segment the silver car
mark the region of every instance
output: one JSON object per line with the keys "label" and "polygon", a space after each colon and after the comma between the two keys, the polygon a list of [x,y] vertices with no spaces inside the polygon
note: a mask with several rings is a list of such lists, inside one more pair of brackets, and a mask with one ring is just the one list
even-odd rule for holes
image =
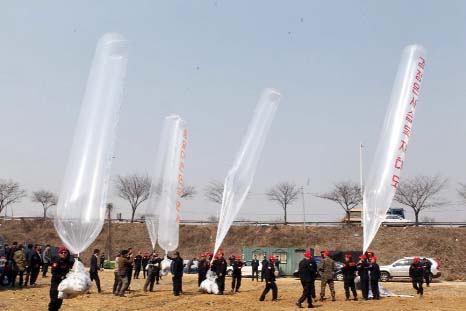
{"label": "silver car", "polygon": [[[397,278],[409,278],[409,271],[410,267],[413,262],[414,257],[405,257],[398,260],[389,265],[380,266],[381,276],[381,281],[385,282]],[[441,276],[440,263],[437,259],[433,258],[419,256],[418,258],[422,259],[425,258],[430,261],[431,265],[431,269],[430,280],[433,278],[437,278]]]}

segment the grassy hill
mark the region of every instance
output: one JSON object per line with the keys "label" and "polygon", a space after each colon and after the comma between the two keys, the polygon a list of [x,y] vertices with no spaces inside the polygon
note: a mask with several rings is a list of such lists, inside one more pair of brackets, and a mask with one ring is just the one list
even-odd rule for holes
{"label": "grassy hill", "polygon": [[[371,248],[379,258],[379,264],[387,264],[404,256],[417,255],[434,257],[440,260],[444,280],[466,280],[466,270],[464,266],[466,255],[466,228],[442,228],[420,227],[390,228],[381,228],[374,241]],[[243,246],[312,247],[317,251],[325,249],[336,250],[358,250],[362,248],[362,228],[357,226],[347,227],[307,227],[304,232],[303,227],[278,225],[280,226],[232,226],[222,246],[227,255],[232,254],[241,254]],[[51,220],[26,220],[22,219],[8,221],[0,225],[0,232],[10,244],[14,241],[29,243],[60,245],[61,243]],[[180,225],[180,245],[179,249],[183,258],[198,257],[200,252],[213,249],[216,233],[216,226],[210,225]],[[111,223],[113,253],[121,249],[131,247],[135,250],[149,251],[152,247],[145,225],[140,223]],[[107,235],[106,225],[97,239],[81,256],[86,263],[92,249],[97,248],[104,250]]]}

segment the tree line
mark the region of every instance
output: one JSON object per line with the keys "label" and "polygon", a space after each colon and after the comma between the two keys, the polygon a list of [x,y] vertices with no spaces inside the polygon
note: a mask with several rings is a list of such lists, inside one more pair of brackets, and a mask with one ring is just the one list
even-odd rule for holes
{"label": "tree line", "polygon": [[[413,178],[404,180],[399,185],[395,194],[394,201],[413,210],[415,217],[415,224],[419,225],[419,216],[422,211],[449,203],[442,198],[442,191],[448,187],[448,181],[438,176],[418,176]],[[132,174],[124,176],[118,175],[114,183],[115,192],[119,197],[128,202],[131,208],[131,222],[134,222],[135,215],[139,206],[150,197],[151,181],[147,175]],[[358,183],[350,181],[336,182],[328,192],[312,194],[316,197],[337,203],[345,212],[346,222],[350,223],[350,213],[352,209],[362,204],[363,197],[361,189]],[[287,215],[288,208],[298,200],[300,194],[304,195],[304,189],[291,182],[280,182],[268,190],[265,194],[269,200],[275,202],[283,209],[284,217],[284,224],[288,224]],[[22,188],[18,182],[0,179],[0,213],[7,210],[9,206],[20,201],[27,196],[26,190]],[[47,211],[57,204],[57,195],[52,192],[44,190],[33,191],[30,198],[32,202],[39,203],[43,210],[43,217],[47,218]],[[208,201],[218,204],[222,204],[224,186],[222,182],[212,180],[203,190],[204,198]],[[195,186],[185,185],[180,198],[190,199],[196,196],[198,192]],[[466,203],[466,184],[460,183],[457,189],[458,196]],[[107,207],[109,218],[111,208],[113,204]]]}

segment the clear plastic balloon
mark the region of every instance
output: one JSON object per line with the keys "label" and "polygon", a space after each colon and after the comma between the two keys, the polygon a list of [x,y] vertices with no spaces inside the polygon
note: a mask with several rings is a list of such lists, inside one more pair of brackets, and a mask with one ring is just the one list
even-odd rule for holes
{"label": "clear plastic balloon", "polygon": [[367,250],[382,223],[391,204],[399,183],[401,172],[405,159],[405,155],[412,128],[414,114],[420,91],[421,84],[424,72],[426,53],[423,47],[416,45],[411,45],[404,49],[392,92],[381,135],[364,191],[363,210],[363,224],[364,240],[363,251]]}
{"label": "clear plastic balloon", "polygon": [[127,57],[127,42],[121,35],[113,33],[107,33],[98,42],[88,80],[72,147],[56,211],[54,222],[55,227],[62,241],[72,252],[78,254],[87,248],[95,239],[100,232],[105,219],[105,210],[112,158],[120,109],[122,100],[123,84],[126,75]]}
{"label": "clear plastic balloon", "polygon": [[[151,193],[148,204],[146,208],[146,216],[149,220],[146,224],[154,248],[157,238],[159,246],[167,252],[175,250],[178,246],[179,240],[179,214],[181,206],[180,200],[183,190],[184,160],[185,160],[187,143],[187,131],[185,121],[176,115],[171,115],[165,118],[161,135],[155,169],[151,186]],[[158,226],[153,223],[158,219]]]}
{"label": "clear plastic balloon", "polygon": [[278,91],[271,89],[265,89],[261,96],[253,117],[233,165],[228,174],[225,180],[222,204],[216,238],[214,253],[216,253],[221,245],[232,223],[239,211],[249,191],[252,184],[258,162],[266,139],[280,101],[281,95]]}

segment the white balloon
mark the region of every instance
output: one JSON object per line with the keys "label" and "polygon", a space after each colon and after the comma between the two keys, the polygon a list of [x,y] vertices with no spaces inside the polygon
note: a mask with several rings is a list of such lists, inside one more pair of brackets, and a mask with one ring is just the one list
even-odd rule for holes
{"label": "white balloon", "polygon": [[242,206],[252,184],[258,162],[268,133],[280,101],[281,95],[278,91],[271,89],[265,89],[260,98],[253,117],[233,165],[225,179],[223,196],[219,222],[215,244],[214,253],[217,253],[232,223]]}
{"label": "white balloon", "polygon": [[424,72],[426,53],[423,47],[416,45],[410,45],[404,49],[396,78],[378,145],[372,165],[364,190],[363,211],[363,224],[364,240],[363,251],[367,250],[381,225],[392,202],[398,185],[405,157],[406,150],[411,133],[414,114],[420,91],[421,84]]}
{"label": "white balloon", "polygon": [[180,198],[183,193],[184,162],[186,154],[187,140],[187,135],[186,122],[177,115],[171,115],[165,118],[161,135],[156,163],[151,186],[151,193],[148,204],[146,208],[146,224],[154,248],[157,238],[159,246],[167,252],[173,251],[178,247],[179,239],[179,223],[180,219],[179,214],[181,207]]}
{"label": "white balloon", "polygon": [[55,228],[64,244],[74,253],[78,254],[84,250],[93,242],[100,232],[104,222],[106,201],[117,126],[118,123],[127,63],[127,42],[121,35],[113,33],[107,33],[98,42],[90,72],[72,147],[54,219]]}

